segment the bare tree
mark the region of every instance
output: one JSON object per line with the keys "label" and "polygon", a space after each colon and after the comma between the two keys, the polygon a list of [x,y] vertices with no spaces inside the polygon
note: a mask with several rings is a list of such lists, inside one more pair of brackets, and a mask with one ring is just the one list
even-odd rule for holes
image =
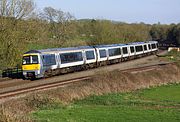
{"label": "bare tree", "polygon": [[46,7],[42,10],[44,11],[40,14],[41,18],[47,20],[49,22],[56,22],[57,20],[57,15],[58,17],[57,10],[51,7]]}
{"label": "bare tree", "polygon": [[40,17],[44,20],[48,21],[50,23],[50,27],[49,29],[51,33],[51,38],[56,40],[56,41],[59,45],[63,45],[68,39],[70,36],[70,35],[72,32],[73,31],[72,26],[73,25],[71,21],[75,19],[74,18],[69,12],[64,12],[60,10],[55,9],[51,7],[45,7],[43,11],[40,15]]}
{"label": "bare tree", "polygon": [[31,0],[0,0],[0,16],[7,17],[13,17],[17,19],[26,18],[32,13],[35,7],[35,5],[33,1]]}
{"label": "bare tree", "polygon": [[40,13],[41,20],[42,19],[43,19],[49,22],[53,22],[60,23],[70,22],[70,21],[75,19],[74,16],[73,16],[68,12],[64,12],[60,10],[55,9],[51,7],[46,7],[42,10],[44,11]]}
{"label": "bare tree", "polygon": [[1,57],[0,63],[0,67],[12,66],[16,64],[18,58],[20,57],[25,40],[27,40],[27,37],[25,36],[27,32],[26,30],[22,31],[22,29],[21,28],[26,25],[22,25],[23,21],[22,19],[27,19],[32,13],[35,8],[35,4],[34,4],[33,0],[0,0],[0,59]]}

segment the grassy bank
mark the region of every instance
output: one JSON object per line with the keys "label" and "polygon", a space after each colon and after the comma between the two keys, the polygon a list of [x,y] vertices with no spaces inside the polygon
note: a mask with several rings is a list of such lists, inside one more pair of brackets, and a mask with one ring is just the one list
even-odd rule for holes
{"label": "grassy bank", "polygon": [[149,89],[141,90],[134,92],[128,93],[124,93],[108,94],[100,96],[93,96],[80,100],[76,101],[72,104],[64,107],[56,108],[51,108],[44,110],[40,110],[32,114],[36,119],[40,121],[57,122],[63,121],[64,122],[68,121],[75,122],[81,122],[83,121],[88,122],[92,122],[99,121],[97,122],[122,121],[149,121],[153,121],[158,122],[160,121],[167,122],[171,121],[172,122],[180,121],[180,84],[170,84],[172,85],[158,87]]}
{"label": "grassy bank", "polygon": [[180,52],[176,51],[177,50],[173,50],[167,53],[167,54],[159,56],[162,58],[160,59],[171,61],[176,61],[176,62],[180,61]]}
{"label": "grassy bank", "polygon": [[[110,72],[102,71],[98,73],[91,79],[69,85],[65,87],[40,92],[36,92],[28,95],[24,97],[4,102],[3,104],[0,104],[0,122],[8,121],[11,122],[32,122],[32,119],[28,115],[33,111],[37,111],[33,115],[40,121],[106,121],[111,121],[109,120],[118,121],[124,121],[129,119],[133,121],[138,120],[142,120],[156,121],[153,119],[157,118],[157,121],[161,119],[165,121],[168,120],[173,119],[173,121],[179,120],[179,103],[179,98],[177,94],[179,94],[179,84],[177,88],[173,84],[168,91],[169,86],[161,88],[159,91],[153,90],[156,93],[150,92],[152,90],[150,89],[146,91],[140,89],[150,88],[154,88],[162,85],[174,83],[180,83],[180,65],[173,64],[169,64],[149,71],[133,73],[129,73],[118,71],[118,70]],[[174,89],[178,93],[171,91]],[[164,97],[160,98],[164,95]],[[131,118],[127,117],[130,116]]]}

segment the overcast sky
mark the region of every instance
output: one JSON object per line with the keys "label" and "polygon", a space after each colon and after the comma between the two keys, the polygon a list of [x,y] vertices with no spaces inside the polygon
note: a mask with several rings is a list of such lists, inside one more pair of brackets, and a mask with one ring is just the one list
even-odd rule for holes
{"label": "overcast sky", "polygon": [[93,19],[105,19],[118,21],[132,23],[136,23],[143,22],[151,24],[159,22],[163,24],[180,23],[180,0],[35,0],[36,4],[39,9],[42,9],[49,6],[54,8],[57,9],[61,9],[62,11],[69,12],[77,19],[84,19],[88,18]]}

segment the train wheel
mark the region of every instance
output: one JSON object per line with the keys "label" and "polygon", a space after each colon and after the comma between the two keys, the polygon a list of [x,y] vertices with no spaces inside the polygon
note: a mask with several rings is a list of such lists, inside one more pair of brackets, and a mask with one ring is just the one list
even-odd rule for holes
{"label": "train wheel", "polygon": [[52,70],[50,69],[48,70],[46,70],[44,74],[44,78],[51,77],[52,75]]}

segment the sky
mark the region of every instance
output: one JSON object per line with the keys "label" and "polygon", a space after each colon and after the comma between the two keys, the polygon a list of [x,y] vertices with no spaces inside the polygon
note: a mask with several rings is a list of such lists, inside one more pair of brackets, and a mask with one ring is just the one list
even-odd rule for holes
{"label": "sky", "polygon": [[93,19],[104,19],[117,21],[131,23],[138,23],[142,22],[150,24],[158,23],[159,22],[162,24],[180,23],[180,0],[34,0],[38,9],[41,10],[45,7],[52,7],[56,9],[60,9],[65,12],[69,12],[77,19],[88,19],[86,18]]}

